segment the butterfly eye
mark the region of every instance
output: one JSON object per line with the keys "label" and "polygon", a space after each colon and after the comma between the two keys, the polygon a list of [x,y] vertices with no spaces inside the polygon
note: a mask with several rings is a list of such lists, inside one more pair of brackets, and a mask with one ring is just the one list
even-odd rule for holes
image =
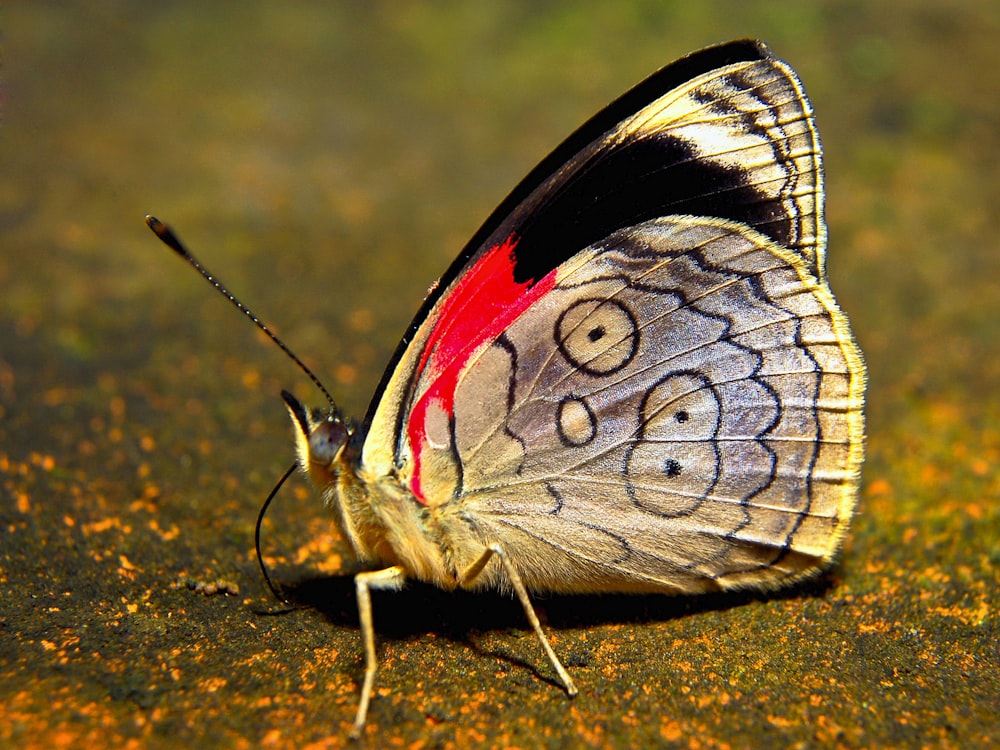
{"label": "butterfly eye", "polygon": [[348,434],[344,423],[337,419],[322,422],[316,425],[309,436],[309,456],[312,463],[324,466],[330,466],[334,461],[346,442]]}

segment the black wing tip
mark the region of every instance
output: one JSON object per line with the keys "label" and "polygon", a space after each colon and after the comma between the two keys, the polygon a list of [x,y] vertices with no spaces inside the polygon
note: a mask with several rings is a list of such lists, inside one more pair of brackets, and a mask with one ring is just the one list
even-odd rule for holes
{"label": "black wing tip", "polygon": [[708,61],[706,70],[717,68],[727,64],[772,58],[773,56],[767,44],[760,40],[751,38],[742,38],[708,46],[686,55],[665,67],[669,67],[687,61]]}
{"label": "black wing tip", "polygon": [[698,76],[720,68],[738,63],[774,59],[773,54],[764,42],[754,39],[739,39],[711,46],[695,51],[670,63],[648,77],[609,106],[613,107],[618,102],[634,96],[637,91],[642,91],[640,97],[654,99],[647,89],[654,88],[663,92],[673,89]]}

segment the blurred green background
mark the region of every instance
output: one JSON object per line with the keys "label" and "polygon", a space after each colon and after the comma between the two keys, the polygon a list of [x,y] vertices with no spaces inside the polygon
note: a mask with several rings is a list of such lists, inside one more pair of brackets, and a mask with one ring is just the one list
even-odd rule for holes
{"label": "blurred green background", "polygon": [[[361,416],[389,355],[429,286],[512,186],[571,130],[623,91],[677,56],[731,38],[758,37],[797,69],[816,108],[827,168],[830,280],[870,365],[869,450],[858,517],[838,568],[818,583],[776,598],[553,598],[538,607],[583,694],[571,703],[555,684],[516,604],[494,595],[446,595],[419,585],[375,600],[382,666],[368,730],[369,743],[415,746],[922,746],[989,747],[1000,741],[1000,342],[1000,6],[993,2],[887,2],[161,3],[10,3],[1,9],[0,215],[0,745],[108,744],[321,747],[344,743],[362,671],[351,579],[329,577],[352,570],[319,502],[302,482],[283,492],[266,528],[265,545],[278,579],[299,582],[304,609],[273,617],[250,547],[256,508],[293,455],[280,388],[318,405],[320,398],[292,365],[152,237],[141,218],[156,213],[318,372],[349,412]],[[240,595],[206,597],[190,587],[219,579],[239,585]]]}

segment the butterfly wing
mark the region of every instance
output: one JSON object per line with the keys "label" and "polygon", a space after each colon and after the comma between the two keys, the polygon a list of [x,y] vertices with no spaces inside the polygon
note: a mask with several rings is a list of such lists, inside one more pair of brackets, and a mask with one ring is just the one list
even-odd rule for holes
{"label": "butterfly wing", "polygon": [[[639,236],[662,217],[709,217],[730,239],[722,244],[763,246],[817,298],[823,297],[824,228],[819,144],[810,105],[794,72],[758,42],[739,42],[698,52],[663,69],[596,115],[535,169],[484,224],[429,297],[404,338],[369,409],[360,465],[370,477],[393,476],[429,508],[475,508],[511,534],[547,536],[546,524],[561,522],[552,515],[554,498],[591,498],[575,507],[581,524],[574,537],[547,537],[569,550],[594,546],[582,530],[588,513],[593,524],[612,507],[614,488],[623,478],[584,449],[590,425],[638,463],[647,460],[635,444],[646,433],[623,412],[624,403],[566,399],[594,378],[618,378],[609,365],[625,355],[651,363],[668,357],[660,337],[685,337],[683,312],[639,328],[639,319],[649,311],[623,291],[594,293],[586,304],[564,306],[561,327],[552,328],[551,313],[575,273],[597,273],[609,263],[594,259],[612,243]],[[594,355],[590,365],[572,358],[554,331],[586,328],[593,315],[607,315],[620,329],[628,319],[636,332]],[[847,328],[831,300],[827,300],[828,323],[850,371],[848,397],[856,397],[863,376]],[[558,449],[542,433],[517,426],[533,412],[520,398],[556,404],[547,424],[565,433]],[[558,356],[576,365],[562,381],[570,386],[555,402],[547,368],[524,373],[520,366]],[[643,379],[626,379],[611,390],[653,393],[647,397],[666,397]],[[660,254],[680,253],[687,247],[675,239],[659,241]],[[696,532],[709,537],[736,533],[721,522]],[[792,504],[811,518],[801,488]],[[603,540],[632,537],[608,526]],[[626,280],[638,269],[622,267],[611,274]],[[605,476],[583,494],[584,477]],[[673,371],[669,363],[649,369],[649,375]],[[851,426],[848,455],[861,434]],[[681,464],[682,482],[691,478],[690,464]],[[682,564],[684,545],[678,542],[677,564]],[[514,330],[531,332],[515,343]],[[802,439],[806,442],[821,440],[814,431]],[[707,437],[698,449],[715,450]],[[643,485],[624,483],[626,493]]]}
{"label": "butterfly wing", "polygon": [[365,447],[365,463],[385,470],[408,459],[405,422],[427,384],[468,353],[452,340],[469,336],[464,326],[481,331],[474,344],[498,332],[486,324],[497,310],[514,305],[526,310],[531,291],[572,255],[616,230],[648,219],[674,214],[716,216],[747,224],[801,255],[815,275],[821,277],[825,247],[819,143],[810,104],[795,73],[759,42],[743,41],[703,50],[673,63],[632,89],[582,126],[525,178],[483,225],[428,297],[397,349],[374,396],[365,421],[370,437]]}
{"label": "butterfly wing", "polygon": [[802,259],[741,224],[705,217],[668,217],[618,231],[560,266],[554,287],[473,360],[457,386],[453,442],[461,472],[461,496],[455,511],[472,522],[481,540],[501,539],[512,559],[523,561],[524,581],[536,589],[576,591],[668,590],[691,592],[750,585],[773,586],[813,570],[830,559],[842,539],[854,507],[862,447],[863,366],[846,321],[828,290],[809,273]]}

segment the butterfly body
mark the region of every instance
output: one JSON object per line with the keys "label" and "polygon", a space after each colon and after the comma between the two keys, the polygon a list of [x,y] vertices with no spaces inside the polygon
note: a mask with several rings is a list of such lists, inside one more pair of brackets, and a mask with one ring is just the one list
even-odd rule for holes
{"label": "butterfly body", "polygon": [[283,394],[297,430],[299,463],[320,491],[355,555],[372,569],[355,577],[367,665],[353,733],[363,730],[376,669],[369,589],[398,589],[408,577],[446,588],[496,588],[514,593],[568,693],[577,691],[539,624],[527,592],[689,594],[749,587],[772,590],[816,573],[832,560],[844,538],[855,504],[863,451],[865,367],[847,322],[826,282],[822,158],[811,106],[795,73],[759,42],[741,41],[699,51],[657,72],[589,120],[532,171],[491,215],[433,289],[400,342],[360,426],[352,428],[336,410],[309,413],[291,394]]}

